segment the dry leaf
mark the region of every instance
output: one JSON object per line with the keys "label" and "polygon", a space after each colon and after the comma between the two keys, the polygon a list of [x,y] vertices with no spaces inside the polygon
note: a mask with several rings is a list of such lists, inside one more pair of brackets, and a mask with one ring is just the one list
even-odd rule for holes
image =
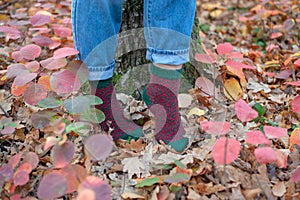
{"label": "dry leaf", "polygon": [[242,97],[243,93],[242,89],[238,81],[234,78],[229,78],[231,79],[227,79],[224,83],[224,92],[225,96],[229,99],[234,100],[236,101]]}
{"label": "dry leaf", "polygon": [[282,197],[286,192],[286,188],[284,182],[278,181],[280,182],[278,182],[273,186],[272,191],[273,195],[278,197]]}

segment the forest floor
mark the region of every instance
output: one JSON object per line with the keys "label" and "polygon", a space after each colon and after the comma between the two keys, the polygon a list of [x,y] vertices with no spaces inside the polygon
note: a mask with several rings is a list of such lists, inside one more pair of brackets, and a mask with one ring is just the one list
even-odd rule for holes
{"label": "forest floor", "polygon": [[[0,184],[0,199],[75,199],[79,193],[81,199],[92,190],[95,194],[112,193],[113,199],[149,199],[154,200],[189,199],[193,200],[220,199],[240,200],[263,199],[300,199],[300,123],[300,4],[298,0],[257,0],[253,1],[241,0],[229,1],[197,0],[198,30],[201,41],[192,41],[193,46],[201,46],[202,51],[191,54],[191,63],[201,74],[189,89],[189,93],[179,94],[180,113],[191,144],[183,154],[176,154],[166,146],[156,143],[153,138],[153,123],[151,114],[144,103],[126,94],[118,94],[118,98],[124,105],[126,114],[142,126],[146,136],[136,141],[119,140],[116,145],[102,142],[102,147],[85,138],[90,133],[99,131],[94,126],[99,118],[88,115],[78,115],[80,107],[87,102],[77,97],[86,93],[85,76],[86,71],[75,61],[71,25],[71,0],[51,1],[38,0],[22,1],[2,0],[0,4]],[[86,178],[87,175],[99,177],[106,182],[99,182]],[[78,105],[73,107],[69,106],[71,96]],[[93,154],[98,152],[97,161],[91,162]],[[111,189],[104,187],[109,184]],[[66,82],[73,82],[71,86]]]}

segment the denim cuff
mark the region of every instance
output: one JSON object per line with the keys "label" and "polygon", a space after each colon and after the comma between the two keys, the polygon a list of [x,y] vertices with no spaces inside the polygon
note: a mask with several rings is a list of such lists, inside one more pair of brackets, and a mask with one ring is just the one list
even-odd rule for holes
{"label": "denim cuff", "polygon": [[88,66],[89,75],[89,79],[90,81],[99,80],[105,80],[111,78],[113,75],[115,66],[115,62],[114,62],[108,66],[105,67],[101,66]]}
{"label": "denim cuff", "polygon": [[177,50],[159,50],[149,47],[147,48],[146,59],[152,62],[153,63],[162,64],[175,65],[179,65],[189,62],[189,49]]}

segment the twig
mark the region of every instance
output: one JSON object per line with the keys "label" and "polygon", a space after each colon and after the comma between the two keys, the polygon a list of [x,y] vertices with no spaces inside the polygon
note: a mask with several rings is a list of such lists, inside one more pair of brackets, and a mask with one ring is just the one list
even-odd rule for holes
{"label": "twig", "polygon": [[9,2],[1,6],[0,5],[0,10],[4,9],[11,5],[12,4],[16,3],[17,2],[19,1],[17,0],[13,0]]}
{"label": "twig", "polygon": [[9,117],[9,115],[4,109],[1,104],[0,107],[1,111],[5,114],[6,117]]}

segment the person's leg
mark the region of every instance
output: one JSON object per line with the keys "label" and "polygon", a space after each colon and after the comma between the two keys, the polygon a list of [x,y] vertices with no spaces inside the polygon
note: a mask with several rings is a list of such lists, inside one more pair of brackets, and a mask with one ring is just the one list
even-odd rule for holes
{"label": "person's leg", "polygon": [[143,92],[143,98],[146,103],[154,114],[156,119],[156,139],[169,145],[179,152],[183,151],[186,147],[188,143],[188,139],[184,137],[185,132],[182,126],[180,118],[177,98],[180,86],[180,81],[182,74],[181,65],[189,61],[189,54],[190,40],[196,5],[196,0],[166,0],[162,1],[158,0],[145,0],[145,11],[144,15],[145,29],[145,36],[147,44],[147,59],[151,61],[150,68],[150,82]]}
{"label": "person's leg", "polygon": [[109,131],[109,127],[113,128],[112,135],[115,141],[119,138],[126,139],[130,135],[135,137],[142,136],[142,130],[132,122],[128,121],[123,115],[123,111],[116,99],[116,95],[112,83],[112,77],[115,65],[114,55],[117,47],[117,39],[122,19],[122,5],[124,0],[72,0],[72,19],[74,43],[76,49],[80,52],[79,57],[89,69],[89,79],[93,93],[98,96],[103,100],[103,104],[95,106],[99,109],[104,112],[106,118],[104,122],[100,124],[105,131]]}

